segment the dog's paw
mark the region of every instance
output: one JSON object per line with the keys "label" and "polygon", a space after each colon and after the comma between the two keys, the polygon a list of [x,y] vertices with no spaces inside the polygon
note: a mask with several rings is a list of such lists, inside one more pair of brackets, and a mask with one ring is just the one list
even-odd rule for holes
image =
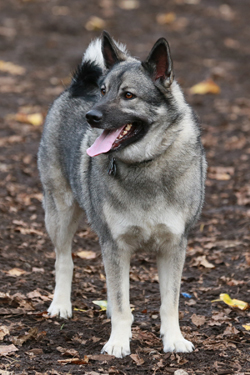
{"label": "dog's paw", "polygon": [[130,354],[130,343],[129,339],[123,340],[125,339],[119,339],[119,340],[111,338],[109,340],[104,346],[102,350],[102,353],[107,353],[107,354],[115,356],[117,358],[122,358]]}
{"label": "dog's paw", "polygon": [[52,301],[52,302],[48,310],[47,310],[50,316],[57,316],[61,318],[67,319],[72,317],[72,307],[71,302],[69,302],[65,303],[65,301],[57,302]]}
{"label": "dog's paw", "polygon": [[177,338],[178,339],[172,339],[168,337],[168,338],[164,336],[163,338],[164,352],[181,352],[185,353],[192,352],[194,348],[194,345],[189,341],[183,338],[182,336]]}

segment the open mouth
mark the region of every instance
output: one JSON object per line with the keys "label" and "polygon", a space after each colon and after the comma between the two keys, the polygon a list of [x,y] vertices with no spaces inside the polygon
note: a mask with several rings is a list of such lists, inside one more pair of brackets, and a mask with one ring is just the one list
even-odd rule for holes
{"label": "open mouth", "polygon": [[[116,150],[126,141],[134,139],[133,140],[133,141],[136,140],[137,136],[140,132],[142,129],[142,125],[138,123],[131,123],[126,125],[122,128],[120,133],[113,143],[112,146],[111,150]],[[126,144],[130,143],[131,142],[126,142]]]}
{"label": "open mouth", "polygon": [[92,157],[100,154],[105,153],[116,150],[122,146],[126,146],[131,143],[139,139],[144,133],[144,128],[141,122],[132,122],[125,125],[115,130],[104,130],[102,134],[98,137],[92,146],[87,150],[87,154]]}

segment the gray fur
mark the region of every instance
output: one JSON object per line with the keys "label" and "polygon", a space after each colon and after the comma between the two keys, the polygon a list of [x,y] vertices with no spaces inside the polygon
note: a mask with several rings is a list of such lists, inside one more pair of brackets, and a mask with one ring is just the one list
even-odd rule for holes
{"label": "gray fur", "polygon": [[[46,227],[56,249],[56,288],[54,298],[49,310],[50,314],[67,318],[72,315],[70,297],[72,275],[71,242],[83,210],[85,211],[89,222],[98,235],[103,255],[108,287],[108,312],[111,316],[112,330],[110,338],[103,351],[121,358],[130,353],[131,326],[133,319],[129,306],[129,263],[132,252],[142,249],[156,254],[159,273],[161,300],[161,334],[163,338],[164,351],[192,352],[193,345],[183,338],[179,328],[178,315],[178,305],[181,277],[184,262],[188,231],[198,218],[203,204],[206,163],[198,124],[177,83],[173,78],[172,63],[167,42],[163,39],[158,41],[144,64],[126,54],[125,48],[121,51],[108,35],[104,33],[102,47],[106,68],[100,56],[101,43],[93,42],[86,56],[89,63],[92,57],[98,78],[83,85],[78,76],[69,88],[53,103],[46,120],[38,157],[38,163],[44,191],[44,203]],[[146,134],[137,141],[115,151],[101,154],[91,158],[85,153],[104,129],[115,129],[138,120],[142,121],[147,130]],[[157,62],[159,47],[168,49],[168,70],[159,78],[152,75],[155,68],[153,58]],[[84,117],[93,108],[103,114],[100,129],[90,127]],[[136,93],[134,100],[124,100],[123,95],[124,90]],[[108,175],[111,158],[115,158],[116,174]],[[105,97],[101,97],[99,88],[104,84],[106,89]],[[113,53],[110,61],[109,51]]]}

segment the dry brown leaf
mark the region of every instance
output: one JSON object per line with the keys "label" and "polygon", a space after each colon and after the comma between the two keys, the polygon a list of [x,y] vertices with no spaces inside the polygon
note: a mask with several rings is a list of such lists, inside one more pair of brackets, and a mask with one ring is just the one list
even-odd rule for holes
{"label": "dry brown leaf", "polygon": [[24,235],[35,234],[39,235],[40,236],[44,236],[44,233],[40,231],[33,228],[32,228],[17,227],[16,226],[15,231],[19,232]]}
{"label": "dry brown leaf", "polygon": [[23,270],[19,268],[14,268],[6,272],[9,276],[20,276],[27,273],[26,272],[26,271]]}
{"label": "dry brown leaf", "polygon": [[194,266],[202,266],[206,268],[215,268],[215,266],[206,259],[206,255],[201,255],[203,256],[200,256],[194,259],[194,261],[192,265],[192,266],[196,267]]}
{"label": "dry brown leaf", "polygon": [[162,25],[166,24],[170,24],[174,22],[176,19],[176,14],[172,12],[168,12],[170,13],[161,14],[157,15],[156,20],[158,24]]}
{"label": "dry brown leaf", "polygon": [[29,339],[37,337],[38,332],[38,328],[36,327],[34,327],[30,329],[28,333],[24,335],[20,335],[19,337],[13,337],[13,339],[12,341],[15,345],[22,346],[24,342],[28,341]]}
{"label": "dry brown leaf", "polygon": [[0,356],[4,356],[11,355],[15,352],[19,350],[17,349],[15,345],[11,344],[12,345],[0,345]]}
{"label": "dry brown leaf", "polygon": [[204,316],[193,314],[191,318],[191,319],[193,323],[194,324],[198,327],[199,327],[205,323],[206,319],[206,317]]}
{"label": "dry brown leaf", "polygon": [[35,356],[44,354],[43,350],[39,348],[34,348],[30,350],[24,353],[28,355],[31,357],[34,357]]}
{"label": "dry brown leaf", "polygon": [[209,94],[219,94],[220,92],[220,88],[212,79],[208,79],[206,80],[201,82],[195,85],[190,88],[190,93],[193,94],[198,94],[202,95]]}
{"label": "dry brown leaf", "polygon": [[141,366],[144,362],[145,361],[141,358],[140,358],[138,354],[131,354],[130,356],[134,362],[135,362],[137,366]]}
{"label": "dry brown leaf", "polygon": [[127,10],[131,10],[139,8],[140,4],[138,0],[120,0],[118,4],[121,9]]}
{"label": "dry brown leaf", "polygon": [[97,30],[101,30],[105,28],[106,26],[106,22],[102,19],[98,17],[94,16],[92,16],[85,25],[85,28],[89,31]]}
{"label": "dry brown leaf", "polygon": [[87,357],[91,360],[96,361],[109,361],[115,358],[113,355],[104,354],[100,354],[98,355],[90,355]]}
{"label": "dry brown leaf", "polygon": [[227,167],[217,166],[213,166],[208,168],[208,175],[207,173],[208,178],[218,180],[229,180],[234,175],[234,171],[235,171],[234,167]]}
{"label": "dry brown leaf", "polygon": [[240,331],[236,329],[236,328],[232,326],[228,326],[225,330],[222,335],[224,336],[225,335],[235,335],[239,333]]}
{"label": "dry brown leaf", "polygon": [[68,355],[74,357],[80,356],[79,355],[79,353],[74,349],[68,349],[58,346],[60,347],[55,348],[63,355]]}
{"label": "dry brown leaf", "polygon": [[8,144],[20,143],[23,141],[23,137],[22,136],[14,135],[13,136],[0,138],[0,147],[4,147],[10,145]]}
{"label": "dry brown leaf", "polygon": [[76,364],[80,365],[82,364],[86,364],[90,361],[89,360],[88,356],[85,355],[83,359],[77,358],[71,358],[62,360],[58,360],[57,362],[63,364]]}
{"label": "dry brown leaf", "polygon": [[4,326],[0,326],[0,340],[1,342],[4,338],[6,336],[10,334],[9,329],[7,326],[3,325]]}
{"label": "dry brown leaf", "polygon": [[76,253],[76,257],[77,256],[82,259],[92,259],[96,258],[96,253],[92,251],[83,250],[81,251]]}
{"label": "dry brown leaf", "polygon": [[250,202],[250,186],[248,185],[244,186],[242,186],[239,190],[239,191],[235,193],[235,194],[237,198],[237,204],[240,205],[244,206],[249,204]]}
{"label": "dry brown leaf", "polygon": [[18,65],[11,63],[13,62],[8,62],[1,60],[0,61],[0,71],[8,73],[15,75],[21,75],[25,74],[26,70],[25,68]]}

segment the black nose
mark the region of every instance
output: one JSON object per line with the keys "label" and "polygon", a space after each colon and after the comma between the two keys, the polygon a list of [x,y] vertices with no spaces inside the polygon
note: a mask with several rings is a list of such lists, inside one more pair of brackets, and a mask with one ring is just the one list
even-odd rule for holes
{"label": "black nose", "polygon": [[88,122],[91,126],[98,127],[102,121],[103,115],[100,111],[93,109],[86,113],[86,118]]}

